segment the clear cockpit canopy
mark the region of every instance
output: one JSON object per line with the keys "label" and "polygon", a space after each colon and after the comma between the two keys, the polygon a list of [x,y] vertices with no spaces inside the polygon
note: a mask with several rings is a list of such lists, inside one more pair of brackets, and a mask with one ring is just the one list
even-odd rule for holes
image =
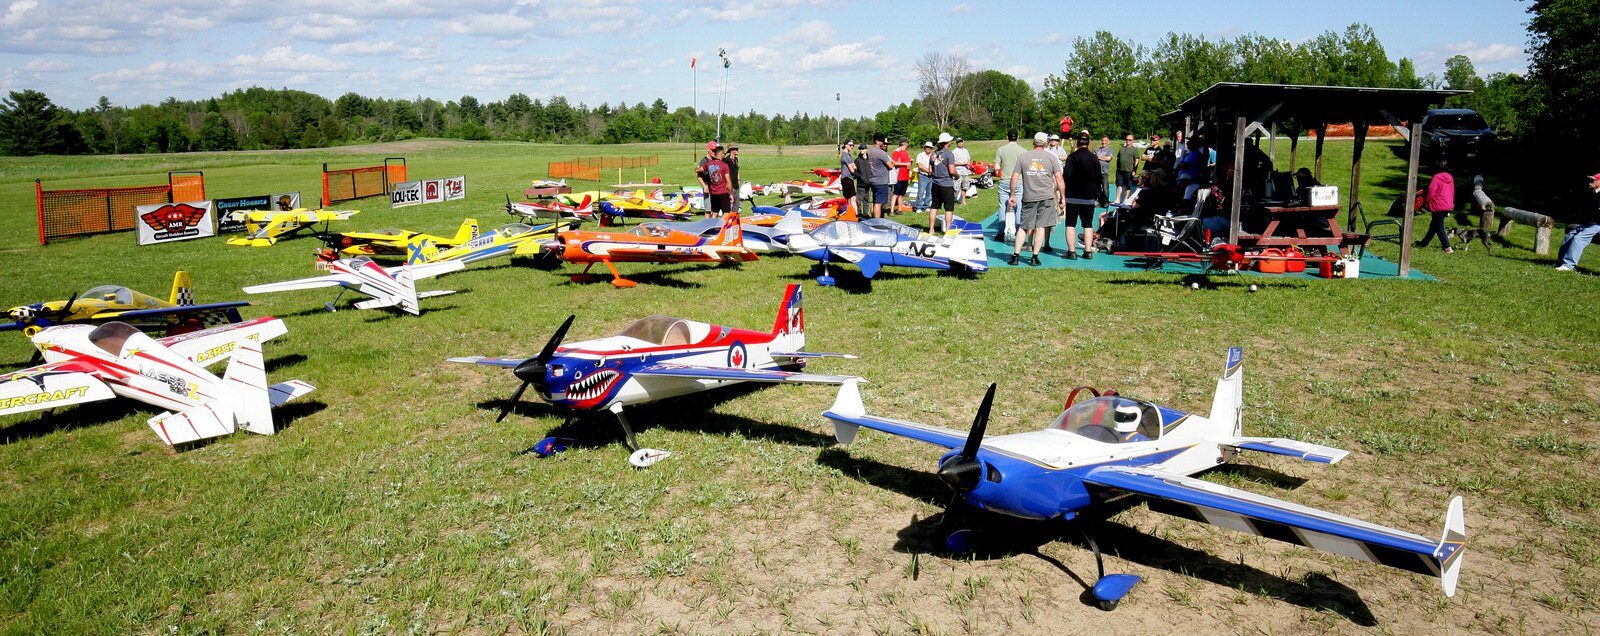
{"label": "clear cockpit canopy", "polygon": [[100,285],[92,288],[83,293],[80,297],[98,300],[126,304],[133,304],[132,291],[125,287],[110,285]]}
{"label": "clear cockpit canopy", "polygon": [[1077,402],[1058,416],[1049,428],[1072,433],[1101,442],[1116,444],[1137,441],[1153,440],[1159,438],[1163,425],[1161,412],[1151,403],[1119,396],[1103,396]]}

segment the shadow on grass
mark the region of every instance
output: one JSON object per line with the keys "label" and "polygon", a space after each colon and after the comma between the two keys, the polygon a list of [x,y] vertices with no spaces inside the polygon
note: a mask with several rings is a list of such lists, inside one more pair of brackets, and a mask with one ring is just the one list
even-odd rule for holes
{"label": "shadow on grass", "polygon": [[[1079,601],[1092,606],[1093,569],[1083,576],[1057,559],[1041,552],[1043,545],[1060,541],[1090,551],[1087,535],[1094,535],[1103,553],[1112,558],[1200,579],[1224,587],[1248,591],[1309,609],[1336,613],[1359,626],[1376,626],[1376,618],[1354,590],[1321,574],[1310,574],[1299,582],[1147,534],[1108,519],[1143,502],[1143,498],[1128,496],[1101,503],[1073,522],[1024,520],[978,511],[958,504],[956,509],[913,521],[897,533],[896,551],[958,561],[1000,559],[1023,555],[1033,556],[1053,565],[1086,589]],[[931,471],[911,470],[851,456],[836,447],[821,452],[817,462],[837,469],[854,479],[944,508],[952,497]],[[1301,481],[1261,467],[1236,466],[1229,471],[1282,487],[1298,486]],[[950,531],[965,527],[979,529],[972,552],[951,553],[943,542]]]}
{"label": "shadow on grass", "polygon": [[63,431],[68,431],[100,425],[125,418],[141,409],[142,404],[127,399],[115,399],[96,403],[91,403],[60,409],[35,412],[36,417],[0,430],[0,444],[10,444]]}
{"label": "shadow on grass", "polygon": [[[716,389],[710,392],[675,398],[664,402],[630,407],[624,411],[637,437],[642,438],[653,428],[769,440],[797,446],[822,446],[831,442],[831,437],[790,425],[761,422],[744,417],[713,412],[714,408],[723,403],[766,388],[763,384],[749,383]],[[610,446],[624,447],[625,440],[622,429],[614,415],[606,411],[575,411],[526,397],[512,408],[512,415],[526,418],[544,416],[563,419],[563,423],[548,430],[539,437],[555,437],[570,440],[571,445],[595,448]],[[476,405],[479,409],[497,414],[505,407],[513,387],[507,387],[508,398],[481,401]],[[531,452],[531,447],[516,454],[521,455]],[[641,438],[640,445],[648,446]]]}
{"label": "shadow on grass", "polygon": [[[851,294],[865,294],[873,292],[873,283],[877,280],[892,280],[925,277],[921,274],[879,270],[872,279],[865,278],[857,269],[845,267],[830,266],[829,273],[836,280],[832,287]],[[791,280],[815,282],[816,277],[822,274],[821,266],[814,265],[805,273],[786,274],[780,277]]]}
{"label": "shadow on grass", "polygon": [[[622,273],[623,278],[644,285],[684,289],[697,289],[705,286],[701,283],[682,280],[677,277],[684,274],[720,268],[720,265],[702,265],[694,267],[679,268],[667,270],[651,270],[639,272],[629,272],[620,267],[618,271]],[[612,278],[609,271],[604,269],[592,270],[587,274],[577,273],[570,274],[565,285],[580,285],[611,284]]]}
{"label": "shadow on grass", "polygon": [[1151,279],[1147,278],[1125,279],[1114,279],[1106,282],[1111,285],[1128,286],[1175,286],[1194,288],[1196,284],[1200,290],[1217,290],[1228,289],[1247,290],[1251,284],[1260,287],[1270,286],[1274,289],[1304,289],[1308,287],[1306,280],[1251,276],[1240,274],[1227,274],[1219,273],[1214,275],[1198,274],[1188,274],[1176,279]]}

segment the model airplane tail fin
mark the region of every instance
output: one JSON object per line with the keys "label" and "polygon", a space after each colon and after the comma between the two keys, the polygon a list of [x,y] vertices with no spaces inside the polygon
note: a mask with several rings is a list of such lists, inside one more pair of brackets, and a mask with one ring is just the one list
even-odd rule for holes
{"label": "model airplane tail fin", "polygon": [[799,234],[804,232],[804,227],[803,220],[804,214],[799,208],[792,208],[786,212],[783,218],[773,226],[773,235],[786,235]]}
{"label": "model airplane tail fin", "polygon": [[734,212],[729,212],[725,216],[720,230],[710,243],[717,246],[743,246],[741,220],[738,214]]}
{"label": "model airplane tail fin", "polygon": [[261,346],[258,342],[242,339],[237,342],[235,351],[226,369],[223,379],[226,385],[235,396],[234,415],[238,425],[254,433],[271,436],[275,431]]}
{"label": "model airplane tail fin", "polygon": [[837,220],[846,221],[859,221],[860,219],[857,214],[852,199],[852,201],[847,203],[842,213],[838,215]]}
{"label": "model airplane tail fin", "polygon": [[404,311],[413,315],[420,315],[420,306],[413,275],[410,267],[401,267],[394,277],[396,282],[403,287],[401,294],[396,296],[390,304],[399,304]]}
{"label": "model airplane tail fin", "polygon": [[804,316],[802,303],[801,286],[795,283],[786,285],[783,297],[780,303],[773,328],[771,332],[774,337],[773,350],[780,351],[802,351],[804,347]]}
{"label": "model airplane tail fin", "polygon": [[460,244],[468,242],[480,235],[480,228],[478,222],[475,218],[468,218],[463,221],[456,234],[453,239],[454,244]]}
{"label": "model airplane tail fin", "polygon": [[190,306],[195,304],[193,296],[191,279],[188,272],[181,270],[175,273],[169,299],[170,304],[180,306]]}
{"label": "model airplane tail fin", "polygon": [[407,247],[407,265],[412,266],[436,261],[440,258],[440,253],[436,245],[428,239],[419,237],[413,237]]}
{"label": "model airplane tail fin", "polygon": [[1433,555],[1438,564],[1442,590],[1447,597],[1454,595],[1466,549],[1467,537],[1464,525],[1463,497],[1455,496],[1448,505],[1445,526],[1440,542]]}
{"label": "model airplane tail fin", "polygon": [[1216,391],[1208,418],[1210,422],[1225,429],[1216,433],[1231,435],[1236,437],[1242,435],[1242,383],[1243,379],[1242,362],[1242,347],[1231,347],[1228,351],[1223,375],[1218,381]]}

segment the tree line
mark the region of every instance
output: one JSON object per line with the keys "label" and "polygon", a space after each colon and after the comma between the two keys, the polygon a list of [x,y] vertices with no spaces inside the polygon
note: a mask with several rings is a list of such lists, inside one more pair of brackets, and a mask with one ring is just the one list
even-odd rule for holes
{"label": "tree line", "polygon": [[[1460,88],[1474,91],[1449,105],[1477,108],[1505,137],[1597,141],[1596,112],[1600,112],[1600,69],[1592,63],[1600,21],[1600,0],[1544,0],[1530,4],[1530,75],[1499,73],[1481,78],[1466,56],[1451,57],[1442,75],[1419,76],[1411,59],[1391,59],[1371,27],[1359,23],[1297,43],[1250,33],[1226,40],[1171,32],[1149,46],[1103,31],[1075,40],[1061,70],[1046,77],[1041,88],[999,70],[974,70],[959,56],[932,52],[915,63],[919,95],[867,118],[839,120],[826,115],[740,113],[723,116],[722,138],[743,143],[789,145],[833,143],[839,137],[861,139],[875,132],[923,141],[945,131],[972,138],[1001,138],[1011,126],[1024,131],[1054,130],[1059,116],[1070,113],[1078,128],[1114,135],[1157,131],[1161,114],[1218,81],[1416,88]],[[155,105],[117,106],[104,97],[93,107],[78,111],[58,107],[37,90],[14,91],[0,103],[0,152],[13,155],[137,153],[302,148],[425,137],[571,143],[613,143],[706,140],[716,135],[716,115],[685,108],[669,109],[665,102],[589,106],[557,96],[541,101],[520,92],[487,104],[468,94],[456,100],[370,98],[351,92],[332,100],[305,91],[253,87],[202,100],[168,99]]]}

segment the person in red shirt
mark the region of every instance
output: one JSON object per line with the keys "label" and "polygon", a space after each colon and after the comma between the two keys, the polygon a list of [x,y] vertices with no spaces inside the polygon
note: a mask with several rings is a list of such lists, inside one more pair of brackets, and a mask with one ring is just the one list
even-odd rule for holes
{"label": "person in red shirt", "polygon": [[723,159],[724,147],[717,146],[712,150],[711,157],[704,164],[703,176],[707,185],[707,195],[709,203],[708,213],[710,218],[722,218],[727,212],[731,211],[731,201],[732,183],[729,167]]}
{"label": "person in red shirt", "polygon": [[909,142],[908,138],[902,138],[895,151],[891,153],[891,160],[896,169],[896,180],[894,184],[888,214],[894,214],[898,213],[908,190],[910,175],[911,156],[909,154]]}
{"label": "person in red shirt", "polygon": [[1069,115],[1064,114],[1060,121],[1060,127],[1062,139],[1069,139],[1068,135],[1072,132],[1073,120]]}
{"label": "person in red shirt", "polygon": [[1431,220],[1428,231],[1420,241],[1415,243],[1415,247],[1425,247],[1436,234],[1444,252],[1448,254],[1454,252],[1449,241],[1445,221],[1455,209],[1453,176],[1448,172],[1447,162],[1442,159],[1438,162],[1438,170],[1432,177],[1422,197],[1422,208],[1431,214]]}

